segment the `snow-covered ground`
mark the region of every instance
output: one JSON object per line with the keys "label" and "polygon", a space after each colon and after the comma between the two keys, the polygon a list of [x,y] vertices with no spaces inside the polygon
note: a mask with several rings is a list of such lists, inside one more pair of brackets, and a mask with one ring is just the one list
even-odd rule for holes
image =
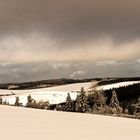
{"label": "snow-covered ground", "polygon": [[96,89],[108,90],[109,89],[122,87],[135,84],[138,83],[140,83],[140,81],[129,81],[127,82],[123,82],[112,84],[101,86]]}
{"label": "snow-covered ground", "polygon": [[[27,101],[27,96],[30,94],[34,100],[35,99],[37,101],[41,100],[45,101],[49,101],[51,105],[52,104],[55,104],[62,103],[66,101],[66,96],[67,98],[68,93],[70,93],[72,99],[75,100],[77,96],[78,92],[79,90],[80,92],[81,87],[85,87],[83,88],[87,91],[98,82],[95,81],[93,82],[79,83],[66,85],[58,86],[54,87],[44,88],[28,90],[0,90],[0,95],[4,95],[9,94],[10,96],[3,96],[2,98],[7,101],[11,104],[14,104],[15,102],[15,98],[17,95],[20,99],[20,102],[24,104],[22,105],[26,105]],[[122,82],[114,84],[113,84],[102,86],[97,87],[97,91],[98,90],[104,89],[103,90],[107,89],[116,88],[124,86],[131,85],[135,83],[140,83],[140,81],[132,81],[130,82]],[[11,95],[10,94],[14,93],[16,95]]]}
{"label": "snow-covered ground", "polygon": [[89,89],[91,85],[91,82],[88,82],[84,83],[79,83],[66,85],[53,87],[48,88],[44,88],[28,90],[0,90],[0,94],[2,95],[15,93],[14,94],[16,95],[7,96],[1,97],[12,105],[13,103],[14,105],[16,96],[18,96],[20,100],[21,103],[23,103],[23,105],[26,105],[27,101],[27,96],[30,94],[34,100],[35,99],[37,101],[41,100],[45,101],[49,101],[51,105],[52,104],[55,104],[62,103],[66,101],[66,98],[68,94],[69,93],[72,99],[75,100],[77,96],[78,92],[79,90],[80,92],[81,87],[84,87],[85,90]]}
{"label": "snow-covered ground", "polygon": [[[54,91],[37,91],[39,92],[34,92],[30,93],[31,96],[34,100],[39,101],[49,101],[50,104],[57,104],[65,102],[68,95],[68,92]],[[15,102],[16,97],[18,96],[20,100],[20,102],[24,105],[26,105],[27,101],[27,97],[29,94],[29,93],[27,94],[21,94],[23,95],[19,94],[20,95],[16,94],[18,95],[6,96],[2,97],[3,99],[4,100],[5,100],[11,104],[14,104]],[[74,92],[69,92],[72,99],[75,100],[77,96],[78,93]]]}
{"label": "snow-covered ground", "polygon": [[6,106],[0,106],[0,139],[3,140],[140,140],[140,120],[131,119],[114,117],[96,115],[76,113],[57,112],[53,111],[39,110],[34,109],[22,108]]}

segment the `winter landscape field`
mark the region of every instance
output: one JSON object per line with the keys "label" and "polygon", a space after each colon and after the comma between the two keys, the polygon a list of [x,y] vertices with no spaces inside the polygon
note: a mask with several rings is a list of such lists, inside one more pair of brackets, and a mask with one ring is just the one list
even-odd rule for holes
{"label": "winter landscape field", "polygon": [[[45,101],[49,101],[50,104],[56,104],[65,102],[68,94],[69,93],[73,101],[74,100],[75,100],[80,91],[81,87],[84,87],[85,91],[89,91],[91,87],[97,84],[97,82],[95,81],[93,82],[79,83],[71,84],[60,86],[58,86],[47,88],[34,89],[28,90],[0,90],[0,95],[9,95],[7,96],[2,96],[2,99],[10,103],[10,104],[14,104],[17,96],[19,97],[20,101],[23,105],[26,105],[27,101],[27,96],[29,95],[33,96],[31,97],[37,101],[41,101],[39,100]],[[97,86],[96,89],[99,90],[107,90],[109,89],[121,87],[131,85],[136,83],[140,83],[140,81],[130,81],[126,82],[123,82],[112,84],[101,86]],[[13,92],[16,95],[12,95]]]}
{"label": "winter landscape field", "polygon": [[0,0],[0,140],[140,140],[140,0]]}
{"label": "winter landscape field", "polygon": [[2,140],[15,140],[37,140],[41,139],[54,140],[78,140],[76,139],[85,140],[94,140],[92,139],[100,140],[104,140],[102,139],[109,140],[130,140],[134,139],[135,140],[139,140],[140,138],[140,132],[139,134],[140,126],[140,121],[138,120],[122,118],[105,116],[95,115],[76,113],[69,113],[49,111],[40,110],[14,107],[6,106],[0,106],[0,115],[1,113],[0,122],[1,126],[0,128],[0,132],[1,132],[0,136]]}

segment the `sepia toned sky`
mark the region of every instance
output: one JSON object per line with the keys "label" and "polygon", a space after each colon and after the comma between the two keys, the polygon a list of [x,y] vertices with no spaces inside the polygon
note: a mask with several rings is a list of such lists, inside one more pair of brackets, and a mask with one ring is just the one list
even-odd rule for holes
{"label": "sepia toned sky", "polygon": [[1,67],[0,76],[0,82],[23,81],[38,80],[58,77],[59,78],[65,77],[66,78],[85,78],[96,77],[119,76],[139,76],[140,70],[140,0],[72,0],[0,0],[0,69]]}

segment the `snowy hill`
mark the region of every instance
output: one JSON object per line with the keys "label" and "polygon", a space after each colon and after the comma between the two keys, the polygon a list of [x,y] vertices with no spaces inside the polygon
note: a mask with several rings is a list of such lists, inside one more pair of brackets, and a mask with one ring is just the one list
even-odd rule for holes
{"label": "snowy hill", "polygon": [[[15,97],[18,96],[19,96],[20,102],[24,104],[22,105],[26,105],[27,101],[27,96],[30,94],[32,97],[34,99],[38,101],[38,100],[49,101],[51,105],[52,104],[55,104],[62,103],[66,101],[66,98],[69,92],[71,97],[74,101],[76,98],[82,86],[86,91],[90,90],[91,87],[97,84],[97,82],[95,81],[93,82],[89,82],[81,83],[71,84],[60,86],[52,87],[48,88],[44,88],[28,90],[0,90],[0,95],[10,95],[8,96],[2,96],[3,100],[5,100],[9,102],[10,104],[14,104],[15,102]],[[101,90],[101,89],[105,90],[107,89],[116,88],[124,86],[131,85],[135,83],[140,83],[140,81],[132,81],[128,82],[121,82],[119,83],[106,85],[97,87],[97,90]],[[16,95],[11,95],[14,94]]]}
{"label": "snowy hill", "polygon": [[96,89],[98,89],[109,90],[107,89],[117,88],[121,87],[135,84],[140,83],[140,81],[126,81],[128,82],[123,82],[112,84],[111,84],[100,86]]}
{"label": "snowy hill", "polygon": [[0,125],[1,123],[0,132],[1,132],[0,137],[1,140],[95,140],[140,140],[140,122],[139,120],[122,118],[105,116],[94,115],[75,113],[58,112],[52,111],[41,110],[22,108],[6,106],[0,106],[0,115],[1,113],[0,120]]}
{"label": "snowy hill", "polygon": [[[19,96],[21,104],[22,102],[24,106],[27,102],[27,96],[30,94],[32,97],[34,99],[38,101],[38,100],[49,101],[51,105],[52,104],[55,104],[62,103],[66,101],[66,98],[69,92],[71,97],[74,101],[76,99],[78,92],[79,90],[80,92],[81,87],[84,87],[86,91],[87,90],[90,88],[91,84],[91,82],[86,82],[88,83],[83,83],[71,84],[67,85],[59,86],[48,88],[44,88],[28,90],[0,90],[0,94],[3,95],[9,95],[11,96],[3,96],[2,98],[7,101],[11,104],[14,104],[15,102],[15,97],[18,96]],[[11,95],[12,92],[12,94],[14,93],[15,95]]]}

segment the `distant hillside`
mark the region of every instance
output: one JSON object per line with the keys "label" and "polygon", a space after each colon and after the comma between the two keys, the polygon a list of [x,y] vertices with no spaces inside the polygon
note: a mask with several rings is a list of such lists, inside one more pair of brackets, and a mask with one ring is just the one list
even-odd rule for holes
{"label": "distant hillside", "polygon": [[62,85],[70,84],[74,83],[78,83],[89,82],[93,80],[95,80],[100,81],[101,79],[102,78],[90,79],[81,79],[83,80],[79,79],[67,79],[61,78],[63,79],[53,79],[38,81],[27,82],[21,83],[10,83],[0,84],[0,89],[20,89],[18,90],[22,89],[20,90],[25,89],[31,89],[42,88],[55,86]]}
{"label": "distant hillside", "polygon": [[100,86],[110,84],[121,82],[130,81],[140,81],[140,77],[134,77],[130,78],[99,78],[83,79],[64,79],[66,78],[58,79],[51,79],[47,80],[35,81],[28,82],[18,83],[6,83],[0,84],[0,89],[12,89],[12,90],[16,89],[20,90],[21,88],[21,90],[26,89],[30,89],[43,88],[55,86],[62,85],[70,84],[75,83],[77,83],[90,82],[95,80],[98,81],[98,85]]}
{"label": "distant hillside", "polygon": [[140,77],[130,77],[126,78],[105,78],[101,80],[98,84],[99,86],[111,84],[122,82],[131,81],[140,81]]}

